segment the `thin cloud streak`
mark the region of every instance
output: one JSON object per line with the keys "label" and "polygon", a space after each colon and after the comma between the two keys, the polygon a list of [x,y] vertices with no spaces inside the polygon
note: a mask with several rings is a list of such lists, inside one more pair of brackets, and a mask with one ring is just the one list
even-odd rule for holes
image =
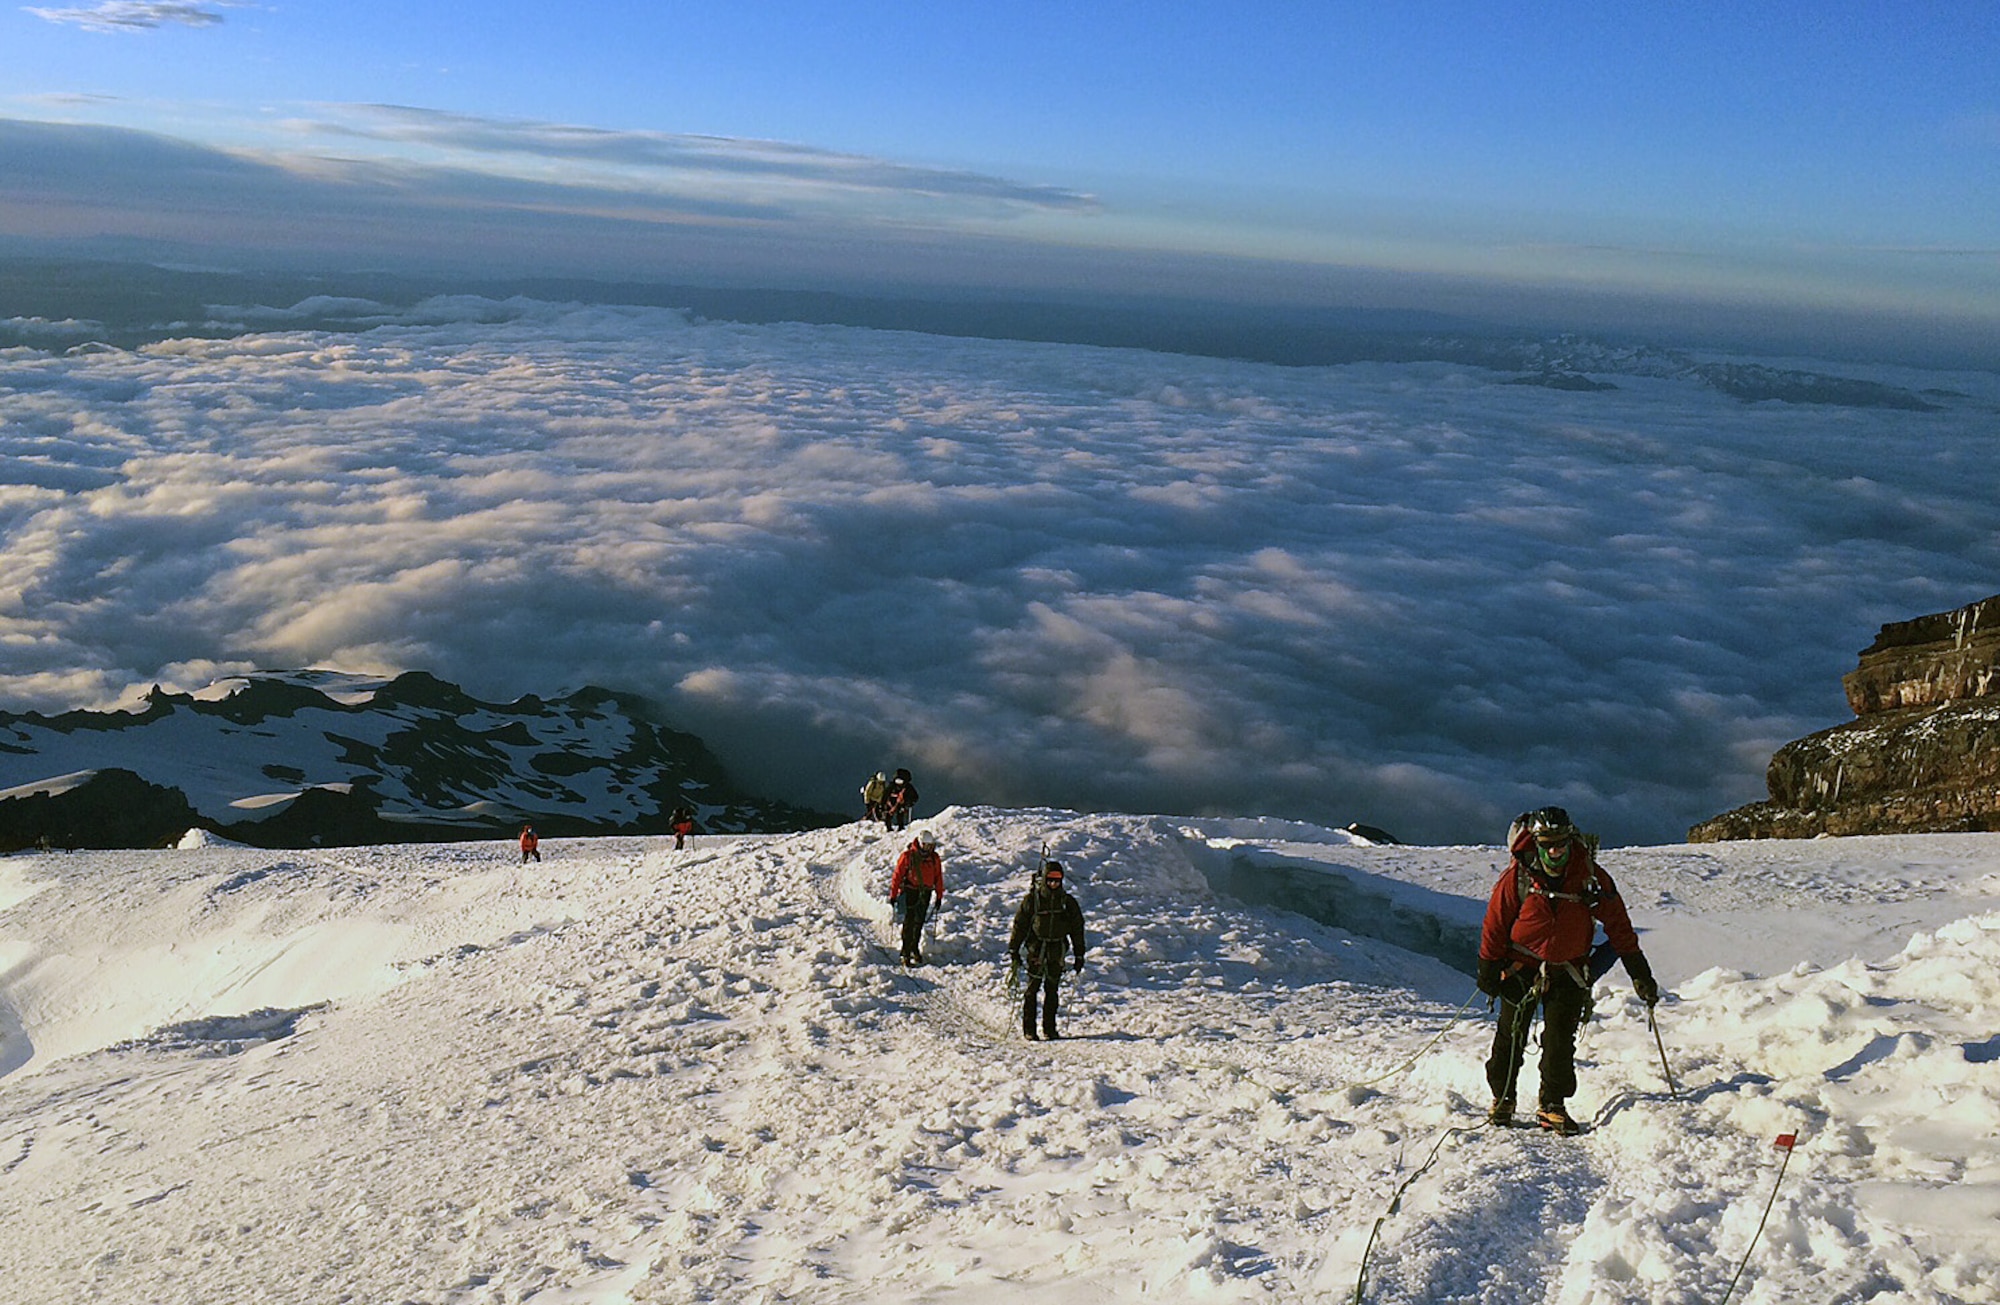
{"label": "thin cloud streak", "polygon": [[224,16],[203,5],[168,0],[108,0],[95,6],[62,8],[25,7],[26,12],[52,23],[78,26],[90,30],[108,32],[136,32],[169,26],[210,27],[223,23]]}
{"label": "thin cloud streak", "polygon": [[599,683],[654,695],[753,783],[844,809],[858,773],[908,763],[932,798],[1163,811],[1258,811],[1341,824],[1360,818],[1417,839],[1480,840],[1522,806],[1562,801],[1616,840],[1668,840],[1695,820],[1755,796],[1772,747],[1843,717],[1838,678],[1878,623],[1984,596],[2000,563],[1991,376],[1948,378],[1974,397],[1934,414],[1739,403],[1686,382],[1633,378],[1595,395],[1509,385],[1493,374],[1439,364],[1290,369],[1212,359],[827,327],[695,324],[672,312],[448,299],[402,317],[371,303],[315,303],[366,331],[274,331],[116,352],[10,355],[0,372],[0,701],[46,709],[111,699],[136,686],[269,664],[434,670],[489,698]]}
{"label": "thin cloud streak", "polygon": [[762,173],[593,170],[503,171],[481,166],[470,153],[423,159],[244,146],[226,151],[124,128],[0,119],[0,169],[10,181],[0,192],[0,236],[64,247],[86,231],[94,237],[154,244],[153,259],[339,268],[365,264],[511,274],[639,277],[689,274],[777,282],[911,277],[930,283],[957,281],[969,267],[981,278],[1018,269],[1061,284],[1089,284],[1090,268],[1038,269],[1039,264],[1104,262],[993,234],[1031,211],[1032,187],[1009,199],[1009,182],[952,183],[952,174],[878,168],[865,185],[813,179],[810,169],[770,162]]}
{"label": "thin cloud streak", "polygon": [[1071,213],[1092,212],[1098,207],[1093,197],[1053,186],[1028,185],[974,172],[931,169],[789,142],[644,131],[619,131],[576,125],[484,117],[393,105],[326,106],[330,116],[316,120],[292,120],[286,126],[305,135],[413,144],[490,156],[521,156],[552,163],[588,163],[663,172],[672,176],[705,175],[811,184],[864,191],[992,201],[1034,209]]}

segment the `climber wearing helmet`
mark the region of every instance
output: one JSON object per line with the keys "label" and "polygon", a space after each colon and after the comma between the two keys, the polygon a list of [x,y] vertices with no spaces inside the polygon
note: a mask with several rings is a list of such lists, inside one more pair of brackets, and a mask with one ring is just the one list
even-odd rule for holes
{"label": "climber wearing helmet", "polygon": [[888,786],[886,774],[878,770],[865,782],[860,791],[864,801],[865,821],[872,822],[882,819],[883,804],[886,799]]}
{"label": "climber wearing helmet", "polygon": [[906,967],[924,964],[920,949],[922,928],[933,900],[941,904],[944,891],[942,864],[933,833],[925,832],[918,835],[903,852],[896,863],[888,896],[891,902],[900,901],[902,912],[902,944],[901,961]]}
{"label": "climber wearing helmet", "polygon": [[1479,990],[1500,1000],[1499,1018],[1486,1074],[1494,1099],[1488,1116],[1494,1123],[1511,1124],[1528,1031],[1538,1008],[1544,1017],[1537,1124],[1560,1134],[1581,1131],[1566,1109],[1566,1099],[1577,1089],[1574,1062],[1576,1037],[1591,1002],[1593,938],[1601,923],[1610,947],[1622,961],[1641,1000],[1651,1007],[1658,999],[1659,991],[1615,884],[1594,858],[1595,840],[1580,834],[1561,807],[1546,807],[1519,817],[1509,835],[1510,863],[1493,888],[1483,924],[1478,963]]}

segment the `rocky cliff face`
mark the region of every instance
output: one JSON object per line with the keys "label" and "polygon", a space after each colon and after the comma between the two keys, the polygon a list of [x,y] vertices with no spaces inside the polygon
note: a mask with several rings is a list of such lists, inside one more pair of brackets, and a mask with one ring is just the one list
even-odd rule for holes
{"label": "rocky cliff face", "polygon": [[705,832],[782,831],[835,823],[840,819],[738,791],[700,739],[659,724],[640,700],[589,687],[553,701],[527,697],[504,705],[479,701],[447,682],[416,672],[389,679],[323,671],[265,672],[220,682],[196,694],[151,693],[134,711],[0,714],[0,852],[27,846],[82,847],[160,846],[198,827],[238,842],[271,848],[510,837],[529,821],[546,837],[667,832],[670,811],[687,804]]}
{"label": "rocky cliff face", "polygon": [[1768,801],[1751,804],[1698,824],[1689,831],[1690,841],[1874,833],[2000,830],[2000,594],[1956,610],[1885,625],[1842,684],[1858,719],[1787,744],[1775,754],[1767,770]]}

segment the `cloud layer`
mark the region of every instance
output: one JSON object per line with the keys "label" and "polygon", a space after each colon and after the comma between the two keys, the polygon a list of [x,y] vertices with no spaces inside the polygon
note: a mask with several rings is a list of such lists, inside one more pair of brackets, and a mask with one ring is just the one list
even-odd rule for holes
{"label": "cloud layer", "polygon": [[1846,717],[1837,680],[1880,623],[1986,596],[2000,570],[1993,378],[1963,378],[1944,412],[1907,413],[1741,404],[1689,383],[1628,378],[1612,393],[1558,393],[1443,364],[1295,369],[1153,354],[818,327],[693,324],[671,312],[437,300],[410,321],[352,334],[280,331],[57,357],[16,349],[0,361],[0,698],[15,708],[97,703],[158,679],[183,688],[249,665],[432,670],[487,698],[597,683],[651,694],[715,746],[742,780],[844,810],[865,771],[910,764],[929,799],[1290,815],[1335,824],[1360,819],[1424,840],[1492,841],[1516,809],[1559,800],[1615,841],[1674,840],[1690,822],[1761,794],[1762,765],[1779,742]]}

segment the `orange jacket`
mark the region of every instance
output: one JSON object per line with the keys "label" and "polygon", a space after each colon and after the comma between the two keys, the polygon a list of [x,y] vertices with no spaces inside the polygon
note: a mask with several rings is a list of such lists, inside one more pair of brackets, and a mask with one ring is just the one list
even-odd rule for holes
{"label": "orange jacket", "polygon": [[534,851],[538,846],[538,837],[532,829],[524,829],[520,837],[520,845],[523,851]]}
{"label": "orange jacket", "polygon": [[913,886],[930,888],[938,900],[942,900],[944,889],[941,857],[934,848],[927,849],[914,839],[901,855],[896,864],[889,895],[892,900],[900,895],[906,887]]}

